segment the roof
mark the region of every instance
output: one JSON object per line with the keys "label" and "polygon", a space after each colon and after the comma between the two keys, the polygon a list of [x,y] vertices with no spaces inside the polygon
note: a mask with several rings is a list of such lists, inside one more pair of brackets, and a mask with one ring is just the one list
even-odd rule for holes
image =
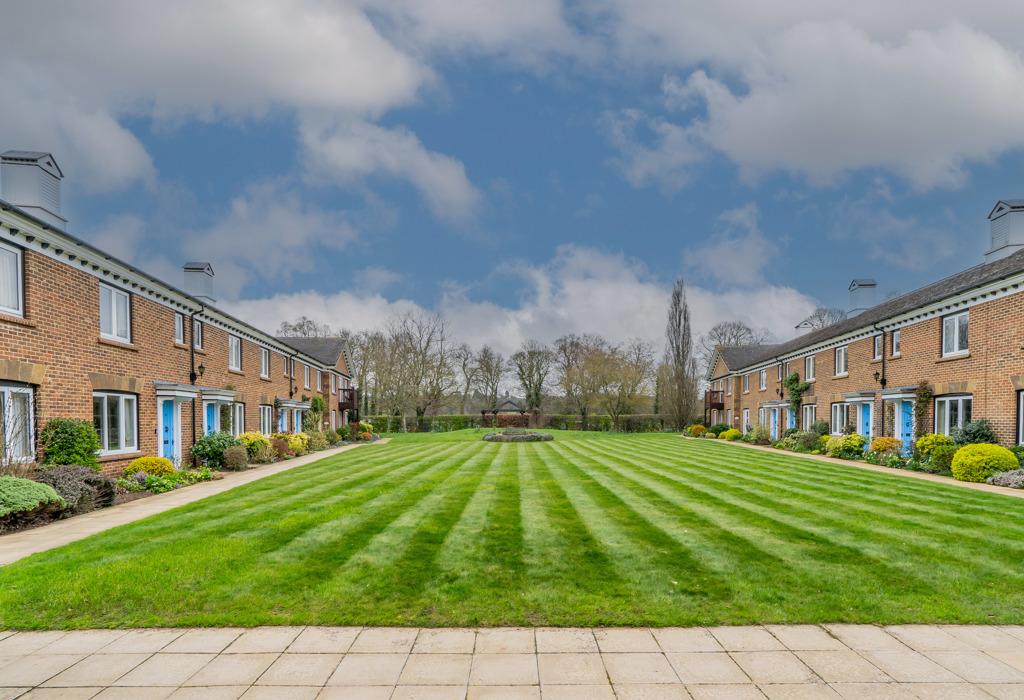
{"label": "roof", "polygon": [[737,365],[727,359],[725,364],[733,371],[768,361],[861,329],[866,328],[903,314],[1020,273],[1024,271],[1024,249],[999,260],[978,265],[905,294],[895,297],[831,326],[813,331],[777,345],[759,347],[759,351],[737,359]]}
{"label": "roof", "polygon": [[44,169],[51,169],[58,177],[63,178],[63,174],[51,153],[36,151],[8,150],[0,155],[0,160],[6,160],[32,162],[39,164],[40,160],[45,162],[39,167],[44,167]]}
{"label": "roof", "polygon": [[347,373],[346,343],[344,338],[339,336],[325,337],[297,337],[277,336],[278,340],[292,347],[298,351],[310,356],[327,365],[336,366],[340,358],[345,361],[342,363]]}
{"label": "roof", "polygon": [[759,345],[735,346],[718,346],[717,351],[729,369],[732,370],[741,368],[750,364],[758,357],[766,353],[778,346],[774,344],[763,344]]}
{"label": "roof", "polygon": [[1000,199],[994,205],[987,218],[992,221],[1013,210],[1019,210],[1024,208],[1024,199]]}

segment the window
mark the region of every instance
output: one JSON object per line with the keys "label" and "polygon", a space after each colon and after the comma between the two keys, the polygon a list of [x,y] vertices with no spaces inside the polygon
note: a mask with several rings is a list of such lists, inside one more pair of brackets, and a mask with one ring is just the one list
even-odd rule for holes
{"label": "window", "polygon": [[880,334],[873,336],[873,360],[880,360],[882,356],[883,350],[883,336]]}
{"label": "window", "polygon": [[725,392],[728,397],[732,395],[733,378],[729,378],[725,380]]}
{"label": "window", "polygon": [[235,336],[228,335],[228,366],[230,370],[241,371],[242,367],[242,358],[241,339]]}
{"label": "window", "polygon": [[194,318],[192,331],[193,345],[194,349],[201,350],[203,347],[203,325],[201,321]]}
{"label": "window", "polygon": [[948,356],[962,354],[968,352],[968,331],[969,319],[967,311],[949,316],[943,318],[942,331],[942,356]]}
{"label": "window", "polygon": [[848,346],[842,346],[835,349],[835,376],[845,376],[848,372]]}
{"label": "window", "polygon": [[805,381],[811,381],[815,379],[815,355],[812,355],[805,357],[804,362]]}
{"label": "window", "polygon": [[832,434],[842,434],[846,428],[850,425],[850,408],[849,404],[843,403],[832,403],[832,419],[831,430]]}
{"label": "window", "polygon": [[0,311],[19,316],[23,316],[23,275],[22,254],[20,249],[0,244]]}
{"label": "window", "polygon": [[174,322],[174,338],[176,344],[185,344],[184,335],[184,316],[180,313],[175,313]]}
{"label": "window", "polygon": [[303,431],[303,419],[304,411],[298,409],[294,409],[293,413],[293,417],[292,432],[298,433]]}
{"label": "window", "polygon": [[330,376],[330,390],[331,394],[336,393],[336,375],[332,374]]}
{"label": "window", "polygon": [[777,367],[777,381],[781,384],[784,374],[784,365],[780,363]]}
{"label": "window", "polygon": [[744,374],[742,380],[742,390],[745,394],[749,392],[749,384],[750,374]]}
{"label": "window", "polygon": [[316,387],[317,391],[322,391],[322,372],[318,369],[316,372]]}
{"label": "window", "polygon": [[337,419],[336,410],[331,409],[330,414],[330,428],[335,431],[337,427]]}
{"label": "window", "polygon": [[767,374],[767,370],[763,369],[759,371],[759,389],[763,391],[766,387],[767,380],[766,379]]}
{"label": "window", "polygon": [[935,432],[950,435],[953,429],[961,427],[966,422],[971,421],[972,405],[972,397],[968,395],[961,395],[935,398]]}
{"label": "window", "polygon": [[742,412],[742,420],[743,424],[742,428],[745,433],[751,429],[750,420],[750,408],[744,408]]}
{"label": "window", "polygon": [[136,395],[112,393],[93,393],[93,414],[94,426],[101,440],[101,454],[112,454],[136,451],[138,447],[137,442],[137,400]]}
{"label": "window", "polygon": [[807,431],[811,430],[811,426],[816,420],[816,404],[808,404],[803,406],[802,407],[802,420],[803,430]]}
{"label": "window", "polygon": [[733,413],[732,409],[726,409],[726,422],[731,428],[733,423]]}
{"label": "window", "polygon": [[262,348],[260,349],[261,355],[261,362],[260,377],[269,378],[270,372],[270,349]]}
{"label": "window", "polygon": [[245,403],[234,403],[231,407],[231,434],[236,437],[245,431]]}
{"label": "window", "polygon": [[259,429],[262,434],[269,435],[273,432],[273,425],[272,414],[273,408],[269,405],[259,405]]}
{"label": "window", "polygon": [[130,305],[129,296],[127,292],[100,284],[100,332],[103,337],[126,342],[130,342]]}
{"label": "window", "polygon": [[891,332],[891,357],[899,357],[901,353],[901,332],[899,328]]}
{"label": "window", "polygon": [[761,407],[758,412],[758,422],[760,426],[767,426],[767,409]]}
{"label": "window", "polygon": [[304,372],[304,388],[309,389],[310,387],[310,368],[307,364],[303,366]]}
{"label": "window", "polygon": [[13,461],[31,461],[34,457],[34,442],[33,393],[31,387],[16,385],[0,385],[0,460],[6,463]]}
{"label": "window", "polygon": [[787,361],[782,364],[782,378],[787,378],[790,374],[790,363]]}

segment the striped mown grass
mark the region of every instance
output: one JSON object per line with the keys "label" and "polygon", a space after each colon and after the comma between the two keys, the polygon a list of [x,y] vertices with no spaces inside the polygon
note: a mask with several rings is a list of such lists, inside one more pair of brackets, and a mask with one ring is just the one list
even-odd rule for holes
{"label": "striped mown grass", "polygon": [[293,624],[432,625],[672,625],[789,622],[915,622],[1020,623],[1024,617],[1024,501],[996,495],[676,436],[559,433],[553,443],[485,444],[476,430],[444,435],[399,436],[389,444],[349,452],[0,568],[0,628]]}

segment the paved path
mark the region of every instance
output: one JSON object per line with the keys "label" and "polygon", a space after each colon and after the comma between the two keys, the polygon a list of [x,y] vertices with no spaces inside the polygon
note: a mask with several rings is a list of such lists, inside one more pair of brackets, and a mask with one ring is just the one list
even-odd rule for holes
{"label": "paved path", "polygon": [[353,700],[539,699],[552,700],[760,698],[1024,698],[1024,626],[972,626],[770,625],[739,627],[654,629],[446,629],[289,627],[19,632],[0,632],[0,698],[341,698]]}
{"label": "paved path", "polygon": [[0,567],[21,558],[67,544],[100,532],[215,495],[269,476],[333,456],[342,452],[362,446],[387,443],[387,438],[374,443],[357,443],[314,453],[239,472],[227,472],[223,479],[196,484],[192,486],[114,506],[21,532],[0,536]]}

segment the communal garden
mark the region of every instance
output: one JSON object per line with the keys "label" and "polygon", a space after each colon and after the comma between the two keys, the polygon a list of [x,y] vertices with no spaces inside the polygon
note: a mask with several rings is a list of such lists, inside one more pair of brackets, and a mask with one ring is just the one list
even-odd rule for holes
{"label": "communal garden", "polygon": [[1024,612],[1024,500],[796,457],[790,453],[741,449],[718,440],[686,440],[677,435],[558,432],[552,442],[485,443],[483,429],[397,436],[380,448],[341,453],[0,568],[0,628],[67,628],[284,624],[473,626],[478,625],[674,625],[790,622],[1017,623]]}

